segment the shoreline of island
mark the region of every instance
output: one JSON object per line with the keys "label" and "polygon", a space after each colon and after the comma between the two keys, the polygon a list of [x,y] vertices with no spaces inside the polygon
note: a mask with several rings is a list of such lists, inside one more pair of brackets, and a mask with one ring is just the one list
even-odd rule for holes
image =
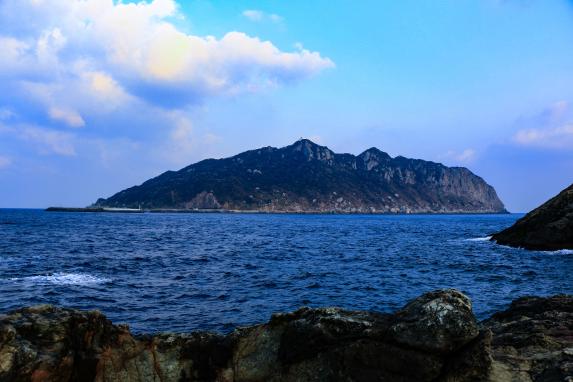
{"label": "shoreline of island", "polygon": [[513,214],[508,211],[447,211],[441,212],[437,211],[429,212],[400,212],[378,211],[342,211],[338,210],[330,211],[325,211],[315,210],[309,211],[251,210],[217,209],[171,209],[167,208],[145,209],[123,208],[99,207],[49,207],[43,210],[49,212],[70,212],[93,213],[175,213],[198,214],[256,214],[297,215],[500,215]]}

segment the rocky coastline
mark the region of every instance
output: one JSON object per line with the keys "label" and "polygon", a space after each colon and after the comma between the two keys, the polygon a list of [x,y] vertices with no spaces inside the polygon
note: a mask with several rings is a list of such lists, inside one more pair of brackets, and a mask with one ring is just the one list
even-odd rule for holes
{"label": "rocky coastline", "polygon": [[424,294],[410,302],[394,314],[345,310],[337,308],[302,308],[294,312],[273,315],[268,323],[239,329],[227,335],[202,332],[184,334],[132,335],[126,325],[114,325],[102,314],[96,311],[85,312],[46,305],[20,309],[0,316],[0,381],[336,381],[573,381],[573,296],[525,297],[514,301],[509,308],[480,323],[473,314],[470,299],[456,290],[441,290]]}
{"label": "rocky coastline", "polygon": [[[49,207],[44,210],[45,212],[72,213],[82,212],[83,213],[155,213],[159,214],[164,213],[171,214],[175,213],[188,214],[241,214],[284,215],[487,215],[493,213],[488,211],[484,212],[468,212],[461,210],[455,210],[439,212],[434,211],[416,212],[409,211],[405,212],[369,211],[353,211],[321,210],[288,211],[274,210],[240,210],[218,209],[140,209],[118,208],[94,207]],[[509,212],[505,211],[503,212],[496,212],[496,214],[508,214]]]}
{"label": "rocky coastline", "polygon": [[519,247],[532,250],[550,250],[548,251],[567,249],[573,249],[573,183],[550,200],[533,210],[520,219],[512,226],[502,231],[492,235],[492,239],[499,244],[515,247]]}

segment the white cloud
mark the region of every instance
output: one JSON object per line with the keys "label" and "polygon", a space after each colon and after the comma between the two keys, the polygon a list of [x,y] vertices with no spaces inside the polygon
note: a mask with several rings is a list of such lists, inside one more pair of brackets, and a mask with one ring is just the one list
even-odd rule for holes
{"label": "white cloud", "polygon": [[569,149],[573,150],[573,124],[567,124],[565,125],[556,127],[538,128],[532,128],[519,130],[513,137],[513,141],[520,145],[533,147],[557,149]]}
{"label": "white cloud", "polygon": [[450,162],[465,164],[469,164],[474,162],[477,158],[477,154],[476,150],[471,148],[467,148],[460,152],[460,151],[451,150],[447,152],[439,157],[440,160],[446,160]]}
{"label": "white cloud", "polygon": [[[189,155],[219,141],[219,137],[204,129],[193,129],[188,119],[195,107],[211,97],[225,97],[270,90],[302,81],[334,66],[333,62],[319,53],[302,47],[286,51],[267,41],[234,30],[218,37],[189,34],[180,28],[181,16],[177,2],[173,0],[162,0],[129,2],[110,0],[0,0],[0,79],[4,88],[0,95],[0,121],[12,124],[8,131],[12,140],[43,154],[73,156],[85,149],[83,136],[103,142],[118,142],[123,139],[142,142],[142,147],[170,149],[178,163],[188,162]],[[263,13],[263,19],[278,23],[282,18],[277,15]],[[60,131],[64,126],[85,129]],[[7,130],[0,125],[0,133],[5,134]]]}
{"label": "white cloud", "polygon": [[82,117],[79,113],[73,110],[69,109],[65,109],[57,107],[51,107],[49,110],[49,115],[52,119],[61,121],[68,125],[68,126],[77,128],[85,126],[85,122]]}
{"label": "white cloud", "polygon": [[464,149],[457,157],[457,159],[462,162],[470,162],[474,160],[476,156],[476,151],[473,149]]}
{"label": "white cloud", "polygon": [[58,64],[58,54],[65,45],[67,41],[66,37],[64,36],[59,28],[54,28],[51,30],[45,30],[37,41],[36,48],[36,56],[40,62],[44,62]]}
{"label": "white cloud", "polygon": [[242,15],[252,21],[261,21],[264,17],[264,12],[263,12],[259,10],[246,10],[242,12]]}
{"label": "white cloud", "polygon": [[[34,22],[24,31],[0,31],[0,46],[6,52],[7,62],[18,63],[25,62],[34,69],[70,78],[77,75],[73,69],[78,61],[88,61],[95,72],[106,72],[121,87],[142,98],[153,98],[153,90],[173,91],[190,103],[198,97],[226,93],[234,94],[237,90],[248,91],[255,86],[260,89],[263,85],[289,82],[302,79],[334,66],[333,62],[317,53],[306,50],[285,53],[268,41],[263,41],[240,32],[231,31],[219,39],[212,36],[199,36],[187,34],[178,29],[169,19],[177,15],[177,4],[172,0],[156,0],[151,2],[127,3],[115,3],[110,0],[48,0],[34,3],[11,0],[6,0],[0,7],[0,24],[16,24],[22,14],[35,16]],[[278,21],[281,16],[264,14],[259,11],[245,11],[249,18],[263,17]]]}
{"label": "white cloud", "polygon": [[12,37],[0,36],[0,50],[2,53],[2,60],[0,60],[0,69],[13,68],[18,64],[29,48],[28,44],[22,41]]}
{"label": "white cloud", "polygon": [[99,111],[110,111],[114,110],[130,101],[133,101],[133,97],[129,95],[121,85],[110,75],[102,71],[93,71],[81,65],[78,67],[78,74],[83,80],[82,87],[84,92],[92,95],[90,101],[98,101],[100,107]]}
{"label": "white cloud", "polygon": [[243,16],[251,21],[255,22],[259,22],[263,21],[268,20],[274,23],[279,23],[283,21],[283,17],[280,16],[276,14],[268,14],[260,10],[255,10],[249,9],[251,10],[244,10],[242,13]]}

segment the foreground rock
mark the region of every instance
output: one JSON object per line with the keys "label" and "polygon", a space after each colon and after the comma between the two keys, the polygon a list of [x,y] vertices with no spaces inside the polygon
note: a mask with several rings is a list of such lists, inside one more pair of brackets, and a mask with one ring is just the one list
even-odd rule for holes
{"label": "foreground rock", "polygon": [[518,220],[515,224],[507,229],[492,236],[492,240],[496,241],[500,244],[535,250],[548,250],[573,249],[573,184],[556,196]]}
{"label": "foreground rock", "polygon": [[205,333],[147,336],[132,336],[126,326],[115,326],[99,312],[83,312],[46,306],[22,309],[0,318],[0,381],[453,381],[541,381],[564,380],[571,372],[573,361],[573,299],[564,296],[547,299],[523,299],[516,301],[508,311],[497,314],[481,326],[477,324],[468,298],[454,289],[426,294],[413,301],[395,314],[344,311],[336,308],[311,309],[304,308],[292,313],[274,315],[269,323],[238,330],[227,336]]}
{"label": "foreground rock", "polygon": [[493,334],[492,348],[494,361],[492,371],[492,380],[507,381],[573,381],[573,296],[555,296],[550,298],[526,297],[514,301],[508,310],[495,314],[488,320],[482,323],[483,327],[489,328]]}

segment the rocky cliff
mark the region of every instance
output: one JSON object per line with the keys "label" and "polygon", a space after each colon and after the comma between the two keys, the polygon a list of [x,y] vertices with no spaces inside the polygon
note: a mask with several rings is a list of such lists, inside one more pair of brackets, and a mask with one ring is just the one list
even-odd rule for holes
{"label": "rocky cliff", "polygon": [[571,185],[556,196],[518,220],[514,225],[492,236],[492,240],[500,244],[535,250],[548,250],[573,249],[573,185]]}
{"label": "rocky cliff", "polygon": [[515,301],[509,309],[480,324],[476,322],[469,299],[455,289],[428,293],[414,300],[394,314],[346,311],[338,308],[302,309],[292,313],[274,315],[268,323],[238,330],[226,336],[207,333],[177,334],[161,334],[153,336],[133,336],[127,327],[114,325],[99,312],[84,312],[47,306],[21,309],[0,317],[0,381],[248,381],[569,381],[573,376],[573,297],[525,298]]}
{"label": "rocky cliff", "polygon": [[203,209],[252,210],[272,212],[418,213],[470,212],[475,213],[506,212],[493,187],[465,168],[455,167],[450,168],[437,163],[400,157],[393,158],[376,148],[369,149],[357,156],[346,154],[337,154],[325,147],[304,139],[284,148],[268,147],[242,153],[233,157],[219,160],[209,159],[189,166],[175,172],[169,171],[138,186],[124,190],[107,199],[100,199],[94,205],[100,207],[111,207],[155,209],[169,208],[182,209]]}

